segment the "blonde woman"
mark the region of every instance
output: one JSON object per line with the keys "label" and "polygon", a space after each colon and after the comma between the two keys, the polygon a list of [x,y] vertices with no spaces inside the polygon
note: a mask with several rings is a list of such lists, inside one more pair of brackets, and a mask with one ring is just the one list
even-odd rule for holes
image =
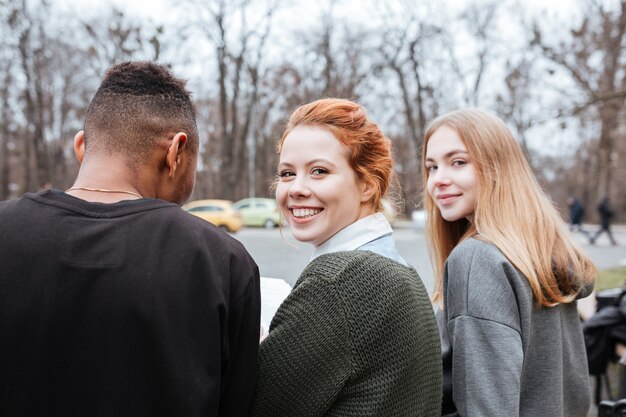
{"label": "blonde woman", "polygon": [[466,416],[551,416],[586,417],[590,399],[585,348],[575,300],[591,291],[596,274],[594,264],[569,240],[564,222],[538,184],[519,146],[504,123],[496,117],[476,108],[452,112],[433,121],[426,132],[423,147],[423,164],[425,183],[425,204],[429,217],[427,232],[436,274],[434,300],[443,307],[440,317],[444,365],[444,414]]}

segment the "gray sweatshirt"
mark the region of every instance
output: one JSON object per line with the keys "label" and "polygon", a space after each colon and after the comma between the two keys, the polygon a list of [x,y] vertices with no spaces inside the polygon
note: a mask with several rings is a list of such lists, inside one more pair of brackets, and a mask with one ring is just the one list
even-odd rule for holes
{"label": "gray sweatshirt", "polygon": [[[461,243],[453,250],[446,263],[444,274],[444,312],[437,317],[441,327],[444,368],[444,415],[464,416],[585,417],[590,403],[590,391],[585,348],[576,302],[549,307],[537,308],[528,281],[495,246],[472,238]],[[583,292],[591,292],[591,286]]]}

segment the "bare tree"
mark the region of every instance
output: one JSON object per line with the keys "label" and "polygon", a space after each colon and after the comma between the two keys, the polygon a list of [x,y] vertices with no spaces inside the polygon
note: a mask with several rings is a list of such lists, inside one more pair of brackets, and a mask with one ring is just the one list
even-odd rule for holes
{"label": "bare tree", "polygon": [[105,69],[115,64],[128,60],[144,59],[158,61],[162,51],[162,37],[164,33],[163,25],[153,25],[129,16],[115,6],[108,11],[108,15],[82,20],[82,25],[89,41],[84,46],[87,50],[89,58],[88,62],[99,77]]}
{"label": "bare tree", "polygon": [[535,25],[532,45],[539,49],[547,59],[559,69],[558,76],[567,75],[578,89],[563,96],[564,104],[560,107],[559,116],[577,115],[593,112],[598,122],[599,128],[595,166],[596,198],[616,190],[613,176],[614,164],[614,153],[617,148],[617,141],[624,141],[624,135],[619,133],[620,119],[624,117],[624,100],[626,89],[626,49],[623,45],[626,41],[626,0],[607,2],[594,0],[584,3],[585,10],[584,17],[571,28],[566,37],[559,39],[553,32],[550,37],[559,41],[551,41],[544,30],[539,24]]}
{"label": "bare tree", "polygon": [[396,82],[396,88],[391,95],[398,104],[398,111],[402,116],[402,120],[393,120],[403,126],[403,131],[392,135],[396,152],[396,172],[400,181],[400,199],[406,202],[404,209],[407,216],[415,206],[420,206],[420,196],[421,172],[420,168],[422,141],[428,121],[438,114],[442,102],[441,95],[448,90],[440,83],[441,79],[443,60],[438,52],[443,50],[445,31],[432,20],[418,14],[415,5],[406,3],[401,10],[402,14],[400,20],[395,13],[389,14],[378,50],[381,58],[376,73],[379,78],[389,74]]}
{"label": "bare tree", "polygon": [[497,24],[500,3],[492,1],[484,3],[471,2],[461,14],[458,22],[468,33],[473,45],[468,47],[465,41],[462,49],[474,51],[469,56],[462,59],[458,57],[458,39],[455,35],[454,30],[446,32],[444,39],[445,48],[449,56],[450,68],[458,79],[458,83],[461,87],[463,100],[466,105],[478,106],[480,102],[480,93],[484,78],[491,63],[496,59],[499,52],[497,47],[502,42],[499,38],[500,34]]}
{"label": "bare tree", "polygon": [[[192,1],[198,20],[198,27],[213,46],[217,80],[208,79],[210,84],[217,83],[217,123],[209,132],[209,141],[217,141],[219,146],[211,148],[219,152],[219,183],[216,190],[221,198],[236,199],[243,197],[248,192],[248,163],[249,153],[247,144],[259,93],[259,79],[262,72],[262,61],[276,3],[267,3],[259,19],[250,25],[249,16],[258,16],[258,4],[253,8],[250,0],[232,2],[225,0]],[[204,163],[208,164],[213,156],[205,154]]]}
{"label": "bare tree", "polygon": [[1,81],[0,96],[0,200],[8,199],[10,195],[9,185],[10,181],[10,174],[9,141],[10,133],[9,128],[11,111],[10,113],[9,92],[9,87],[11,83],[11,78],[10,61],[6,61],[2,63],[2,73],[4,74]]}
{"label": "bare tree", "polygon": [[1,77],[0,82],[0,200],[4,200],[10,198],[10,192],[9,188],[10,180],[10,147],[9,143],[11,139],[9,127],[12,116],[11,104],[11,100],[12,68],[14,60],[14,46],[11,41],[12,25],[17,13],[15,4],[6,4],[0,11],[0,73]]}
{"label": "bare tree", "polygon": [[[387,68],[396,79],[402,106],[407,134],[415,157],[420,160],[422,140],[428,120],[438,113],[439,103],[435,92],[443,90],[436,82],[436,78],[432,76],[433,69],[441,73],[441,64],[431,52],[441,45],[445,33],[442,28],[414,12],[415,6],[407,3],[402,9],[404,19],[387,25],[388,29],[383,31],[382,41],[379,46],[379,51],[382,58],[381,63],[381,76]],[[389,22],[397,20],[397,16],[391,14],[388,18]]]}
{"label": "bare tree", "polygon": [[505,65],[506,75],[504,79],[505,86],[504,90],[496,94],[496,99],[497,111],[502,118],[514,126],[516,135],[528,160],[532,163],[532,159],[527,137],[527,131],[539,122],[530,107],[531,105],[536,104],[533,99],[535,81],[531,73],[533,64],[531,59],[523,55],[517,62],[508,61]]}
{"label": "bare tree", "polygon": [[47,145],[45,135],[45,120],[44,116],[45,94],[45,88],[43,73],[48,64],[50,57],[46,49],[48,40],[43,18],[49,6],[44,2],[33,4],[23,0],[17,12],[19,16],[15,22],[15,28],[19,34],[18,48],[21,71],[26,80],[22,94],[24,102],[24,114],[28,131],[27,137],[24,143],[25,183],[26,190],[35,190],[50,178],[50,162],[48,158]]}
{"label": "bare tree", "polygon": [[371,34],[356,23],[338,19],[335,15],[334,7],[337,3],[330,1],[322,12],[322,16],[317,27],[312,29],[308,29],[297,34],[298,43],[304,47],[297,61],[302,63],[297,70],[300,74],[301,102],[309,101],[323,97],[337,97],[358,100],[360,95],[359,89],[368,76],[372,63],[368,61],[374,48],[371,39]]}

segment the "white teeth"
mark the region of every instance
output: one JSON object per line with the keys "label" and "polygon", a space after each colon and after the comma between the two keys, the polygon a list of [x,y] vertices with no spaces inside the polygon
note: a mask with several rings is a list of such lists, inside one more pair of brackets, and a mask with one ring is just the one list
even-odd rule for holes
{"label": "white teeth", "polygon": [[313,216],[321,212],[321,209],[292,209],[292,212],[295,218],[305,218]]}

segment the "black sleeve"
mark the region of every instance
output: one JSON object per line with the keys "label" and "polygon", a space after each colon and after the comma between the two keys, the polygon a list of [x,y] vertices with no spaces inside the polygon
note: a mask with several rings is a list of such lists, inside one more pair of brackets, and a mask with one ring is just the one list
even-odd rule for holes
{"label": "black sleeve", "polygon": [[248,280],[248,284],[242,296],[234,302],[229,313],[228,326],[228,345],[227,349],[229,358],[223,371],[222,387],[219,416],[226,417],[246,416],[250,407],[254,394],[257,372],[257,363],[260,326],[260,281],[258,269],[254,264],[252,275]]}

